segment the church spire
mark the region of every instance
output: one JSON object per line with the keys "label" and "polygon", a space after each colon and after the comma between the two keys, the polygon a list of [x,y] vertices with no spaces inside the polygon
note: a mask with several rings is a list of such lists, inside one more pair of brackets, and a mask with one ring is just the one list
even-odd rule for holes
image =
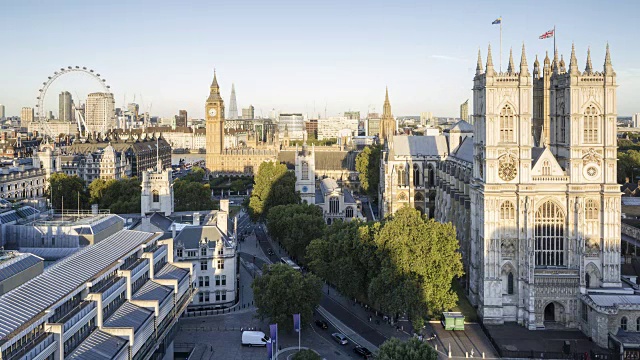
{"label": "church spire", "polygon": [[566,64],[563,58],[563,55],[561,55],[560,58],[560,71],[561,73],[565,73],[566,71]]}
{"label": "church spire", "polygon": [[216,71],[214,68],[214,76],[211,86],[212,89],[219,89],[219,86],[217,80]]}
{"label": "church spire", "polygon": [[604,67],[604,74],[609,75],[615,75],[615,73],[612,66],[610,54],[609,45],[607,42],[606,49],[606,53]]}
{"label": "church spire", "polygon": [[593,68],[591,58],[590,51],[590,47],[588,48],[587,57],[585,71],[586,72],[589,74],[590,74],[593,72]]}
{"label": "church spire", "polygon": [[548,51],[546,51],[544,62],[544,67],[546,67],[550,66],[550,59],[548,55]]}
{"label": "church spire", "polygon": [[478,54],[476,71],[476,75],[480,75],[483,73],[483,69],[481,55],[480,47],[478,50]]}
{"label": "church spire", "polygon": [[490,76],[495,75],[495,71],[493,65],[491,50],[491,47],[489,43],[488,49],[488,53],[487,57],[486,68],[485,72],[487,76]]}
{"label": "church spire", "polygon": [[557,46],[554,50],[554,56],[552,64],[552,69],[554,73],[559,73],[560,71],[559,66],[558,51]]}
{"label": "church spire", "polygon": [[[521,76],[525,76],[529,75],[528,66],[526,56],[526,51],[524,43],[523,42],[522,49],[520,67],[520,74]],[[536,63],[537,61],[537,56],[536,58]]]}
{"label": "church spire", "polygon": [[508,65],[507,72],[511,74],[513,72],[514,66],[513,55],[512,48],[510,48],[509,62]]}
{"label": "church spire", "polygon": [[579,74],[577,59],[575,51],[575,46],[572,42],[571,59],[570,57],[569,71],[572,75],[576,75]]}
{"label": "church spire", "polygon": [[391,108],[388,93],[388,87],[386,87],[385,99],[383,107],[383,118],[385,118],[385,116],[391,117]]}

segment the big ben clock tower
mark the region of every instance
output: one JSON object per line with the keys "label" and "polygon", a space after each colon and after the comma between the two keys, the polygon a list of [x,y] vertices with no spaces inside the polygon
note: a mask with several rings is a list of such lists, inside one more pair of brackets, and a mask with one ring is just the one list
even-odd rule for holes
{"label": "big ben clock tower", "polygon": [[221,155],[223,150],[224,136],[224,102],[220,95],[220,91],[215,72],[215,69],[213,81],[210,87],[210,94],[205,105],[206,127],[206,166],[211,172],[222,170]]}

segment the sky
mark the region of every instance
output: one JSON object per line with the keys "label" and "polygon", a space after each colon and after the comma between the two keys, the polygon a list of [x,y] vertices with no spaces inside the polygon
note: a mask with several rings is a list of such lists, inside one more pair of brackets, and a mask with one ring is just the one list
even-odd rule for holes
{"label": "sky", "polygon": [[[568,63],[571,45],[575,43],[580,69],[584,68],[587,48],[591,47],[593,66],[602,70],[606,43],[610,44],[613,67],[617,74],[619,116],[627,116],[640,111],[637,99],[640,89],[640,28],[636,27],[640,4],[637,0],[622,0],[605,4],[600,1],[489,1],[467,0],[433,2],[425,0],[407,1],[398,0],[250,1],[85,1],[21,1],[4,1],[2,6],[0,32],[3,54],[0,58],[0,103],[5,105],[7,116],[19,115],[21,106],[35,107],[38,91],[53,72],[65,66],[86,66],[100,73],[114,94],[117,108],[134,100],[154,115],[169,117],[186,108],[189,117],[204,118],[204,107],[215,68],[225,103],[228,107],[232,82],[236,89],[238,110],[253,104],[257,116],[268,116],[272,110],[336,116],[346,111],[381,112],[387,85],[394,116],[415,115],[428,110],[436,116],[458,116],[460,104],[472,96],[471,88],[479,48],[485,61],[488,43],[492,45],[494,64],[499,67],[499,26],[490,23],[502,16],[502,67],[506,69],[510,47],[514,47],[515,63],[519,65],[521,46],[525,43],[528,62],[531,67],[537,53],[543,60],[545,51],[552,51],[554,39],[540,40],[538,36],[556,26],[556,44]],[[53,82],[45,97],[45,109],[57,112],[58,93],[65,89],[83,101],[87,93],[102,90],[99,83],[85,74],[69,74]]]}

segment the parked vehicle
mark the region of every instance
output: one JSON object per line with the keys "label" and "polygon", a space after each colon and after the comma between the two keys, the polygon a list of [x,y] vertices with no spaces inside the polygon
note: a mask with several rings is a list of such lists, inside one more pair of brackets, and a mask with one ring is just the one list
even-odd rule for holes
{"label": "parked vehicle", "polygon": [[354,347],[353,351],[360,356],[365,359],[368,359],[372,357],[373,355],[371,351],[364,347],[360,346],[355,346],[357,347]]}
{"label": "parked vehicle", "polygon": [[348,342],[347,338],[344,334],[340,333],[333,333],[332,336],[332,338],[338,342],[339,344],[344,345],[348,344]]}
{"label": "parked vehicle", "polygon": [[300,271],[301,269],[298,265],[289,258],[287,257],[282,257],[281,259],[281,263],[291,266],[294,270]]}
{"label": "parked vehicle", "polygon": [[325,321],[320,319],[315,321],[315,324],[322,329],[328,329],[328,323]]}
{"label": "parked vehicle", "polygon": [[269,339],[263,332],[259,331],[242,331],[242,345],[251,346],[249,347],[258,346],[266,346]]}

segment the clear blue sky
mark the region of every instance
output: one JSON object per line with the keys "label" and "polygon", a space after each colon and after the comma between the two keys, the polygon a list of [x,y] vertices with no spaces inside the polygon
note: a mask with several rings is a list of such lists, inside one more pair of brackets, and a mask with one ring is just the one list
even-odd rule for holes
{"label": "clear blue sky", "polygon": [[[170,116],[185,108],[191,116],[201,117],[215,66],[223,96],[228,105],[231,83],[235,83],[239,108],[254,104],[257,115],[268,115],[271,109],[295,112],[320,112],[334,115],[349,110],[382,110],[385,86],[388,86],[394,115],[410,115],[429,110],[440,116],[457,116],[460,103],[470,97],[478,47],[486,60],[486,47],[491,41],[496,66],[498,62],[499,27],[490,23],[500,15],[503,19],[503,69],[507,63],[509,47],[513,45],[517,64],[522,42],[526,42],[528,61],[532,67],[535,53],[544,57],[544,51],[552,49],[553,39],[539,40],[537,36],[557,25],[557,45],[568,61],[571,43],[575,41],[580,69],[584,67],[587,47],[591,46],[594,67],[602,69],[606,42],[610,42],[613,65],[618,75],[618,111],[621,116],[640,111],[640,60],[638,18],[640,2],[634,0],[609,2],[593,1],[441,1],[332,1],[113,1],[22,1],[6,1],[2,6],[0,40],[4,51],[0,59],[0,103],[6,105],[8,115],[18,115],[21,106],[34,106],[39,87],[53,71],[68,65],[86,66],[98,70],[112,87],[118,107],[135,96],[145,111],[151,104],[153,115]],[[57,92],[66,89],[84,99],[86,92],[100,90],[89,79],[78,75],[58,81],[47,95],[47,110],[57,111]]]}

